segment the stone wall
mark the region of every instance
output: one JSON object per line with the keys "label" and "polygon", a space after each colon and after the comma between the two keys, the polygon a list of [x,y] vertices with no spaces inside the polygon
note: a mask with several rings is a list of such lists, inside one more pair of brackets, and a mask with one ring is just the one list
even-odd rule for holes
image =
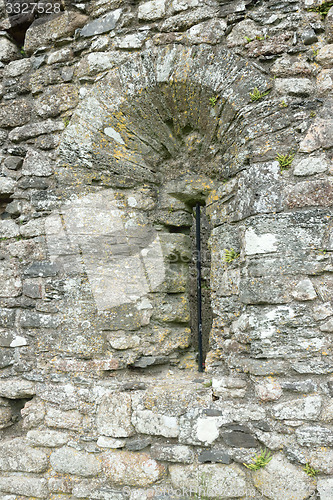
{"label": "stone wall", "polygon": [[[204,498],[219,499],[326,500],[333,499],[333,389],[332,366],[333,300],[332,163],[333,3],[320,0],[148,0],[41,1],[37,11],[32,2],[0,1],[0,139],[1,144],[0,215],[0,498],[8,500],[31,498],[54,499],[130,500]],[[193,205],[204,204],[210,227],[204,267],[205,310],[213,312],[204,316],[205,372],[197,373],[197,354],[191,326],[196,318],[193,309]],[[265,467],[256,467],[254,456],[266,452],[272,454]]]}

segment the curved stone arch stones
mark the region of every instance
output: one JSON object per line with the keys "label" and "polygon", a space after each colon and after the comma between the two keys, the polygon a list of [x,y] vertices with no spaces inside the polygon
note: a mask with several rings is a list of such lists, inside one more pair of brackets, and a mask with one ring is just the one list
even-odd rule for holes
{"label": "curved stone arch stones", "polygon": [[[72,276],[72,285],[68,287],[66,307],[70,309],[66,339],[60,340],[60,348],[69,354],[88,355],[105,353],[107,337],[118,363],[142,366],[169,361],[178,363],[184,350],[190,350],[189,317],[187,293],[187,260],[189,256],[189,239],[186,233],[192,221],[189,203],[205,200],[214,229],[212,237],[212,297],[216,318],[211,340],[211,360],[220,359],[221,316],[239,315],[243,306],[237,299],[240,270],[234,265],[221,277],[224,247],[240,250],[240,229],[229,226],[252,215],[281,212],[280,175],[274,147],[281,142],[293,143],[292,131],[286,129],[289,113],[272,100],[251,103],[249,95],[255,87],[263,91],[270,87],[270,81],[264,73],[229,51],[207,47],[186,48],[176,45],[132,54],[95,84],[76,111],[62,138],[57,169],[59,198],[63,206],[47,221],[47,234],[50,256]],[[78,277],[83,273],[86,277],[83,284]]]}

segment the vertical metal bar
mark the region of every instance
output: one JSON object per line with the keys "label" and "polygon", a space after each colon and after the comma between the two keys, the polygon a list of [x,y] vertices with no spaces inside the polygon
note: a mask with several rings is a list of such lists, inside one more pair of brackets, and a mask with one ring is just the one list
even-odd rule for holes
{"label": "vertical metal bar", "polygon": [[198,202],[196,205],[196,257],[197,279],[197,315],[198,337],[198,372],[204,372],[203,360],[202,337],[202,302],[201,279],[201,256],[200,223],[200,205]]}

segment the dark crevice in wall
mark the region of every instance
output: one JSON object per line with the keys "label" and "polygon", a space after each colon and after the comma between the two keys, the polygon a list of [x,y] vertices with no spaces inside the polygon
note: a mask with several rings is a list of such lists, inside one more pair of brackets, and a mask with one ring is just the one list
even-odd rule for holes
{"label": "dark crevice in wall", "polygon": [[9,215],[6,211],[7,205],[8,205],[14,200],[8,195],[4,195],[0,196],[0,218],[3,219],[10,218],[10,213]]}
{"label": "dark crevice in wall", "polygon": [[[202,317],[203,323],[202,328],[203,350],[203,360],[206,357],[209,345],[209,338],[212,326],[213,316],[211,305],[210,279],[211,257],[211,253],[208,245],[208,241],[211,233],[211,226],[206,213],[206,207],[202,205],[201,212],[201,251],[202,273],[201,288],[202,286]],[[192,344],[197,351],[198,349],[197,301],[196,262],[196,249],[195,226],[195,212],[193,212],[193,222],[190,233],[192,249],[192,258],[189,267],[189,290],[190,312],[190,325],[192,336]]]}

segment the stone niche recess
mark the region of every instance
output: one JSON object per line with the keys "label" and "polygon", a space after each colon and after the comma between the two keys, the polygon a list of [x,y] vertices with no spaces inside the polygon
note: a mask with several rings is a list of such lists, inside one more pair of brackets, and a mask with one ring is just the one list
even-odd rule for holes
{"label": "stone niche recess", "polygon": [[[331,3],[318,0],[241,1],[155,0],[147,2],[94,0],[78,2],[65,0],[56,13],[22,21],[7,15],[0,0],[1,30],[0,141],[2,145],[0,187],[0,494],[4,500],[45,499],[138,500],[199,498],[257,500],[331,500],[333,496],[333,410],[332,345],[333,321],[332,151],[333,13]],[[194,204],[202,204],[205,372],[198,374],[195,335]],[[24,55],[8,36],[17,34],[24,39]]]}

